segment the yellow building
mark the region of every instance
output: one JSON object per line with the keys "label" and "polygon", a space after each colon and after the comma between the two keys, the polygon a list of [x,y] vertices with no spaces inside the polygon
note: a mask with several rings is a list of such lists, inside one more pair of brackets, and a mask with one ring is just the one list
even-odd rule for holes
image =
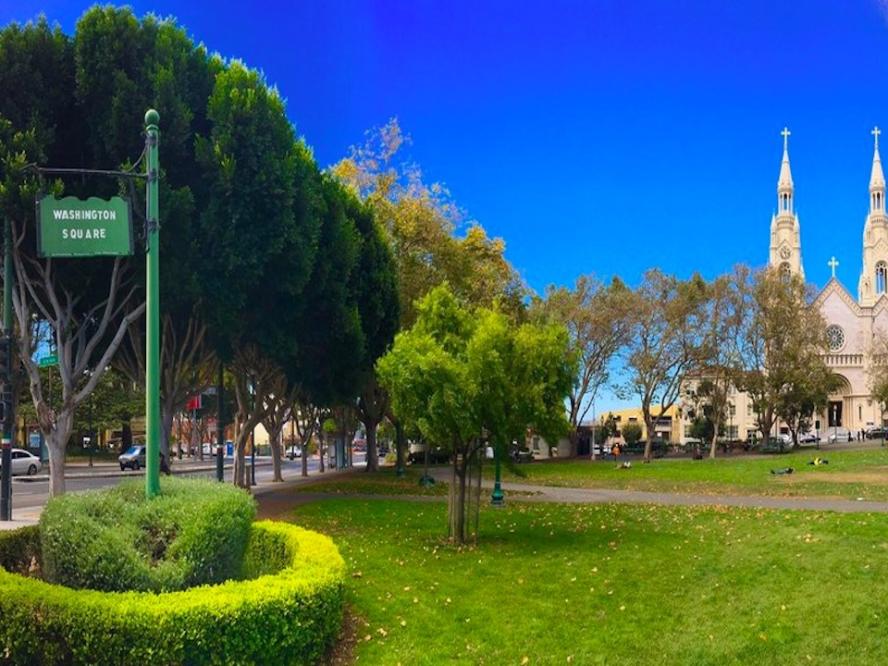
{"label": "yellow building", "polygon": [[[655,439],[661,439],[668,442],[675,443],[681,442],[682,436],[680,412],[678,406],[673,406],[661,413],[659,407],[651,407],[654,418]],[[616,423],[618,431],[617,436],[612,440],[623,444],[622,428],[628,424],[634,424],[640,426],[642,431],[641,441],[647,441],[647,432],[641,407],[635,407],[613,411],[600,415],[603,420],[612,415]]]}

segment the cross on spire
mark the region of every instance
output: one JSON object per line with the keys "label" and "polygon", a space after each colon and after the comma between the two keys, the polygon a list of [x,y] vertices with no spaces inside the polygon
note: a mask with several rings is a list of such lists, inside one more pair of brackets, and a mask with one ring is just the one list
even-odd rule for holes
{"label": "cross on spire", "polygon": [[875,139],[875,148],[877,151],[878,147],[878,140],[880,133],[881,135],[881,130],[876,125],[873,130],[871,132],[873,135]]}
{"label": "cross on spire", "polygon": [[788,137],[789,137],[791,133],[788,129],[787,127],[784,127],[781,133],[784,139],[784,150],[786,151],[788,148]]}
{"label": "cross on spire", "polygon": [[833,255],[827,264],[831,268],[832,272],[832,278],[836,278],[836,269],[839,265],[839,263]]}

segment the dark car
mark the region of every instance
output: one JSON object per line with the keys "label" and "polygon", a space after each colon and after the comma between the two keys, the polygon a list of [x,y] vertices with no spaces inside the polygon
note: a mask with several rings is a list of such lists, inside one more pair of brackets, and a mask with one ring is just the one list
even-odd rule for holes
{"label": "dark car", "polygon": [[866,439],[884,439],[888,438],[888,428],[882,427],[874,427],[866,431]]}
{"label": "dark car", "polygon": [[516,463],[532,462],[534,459],[534,453],[529,449],[513,445],[509,451],[509,457]]}
{"label": "dark car", "polygon": [[121,471],[128,469],[137,470],[145,466],[145,453],[146,449],[144,445],[134,445],[118,457]]}

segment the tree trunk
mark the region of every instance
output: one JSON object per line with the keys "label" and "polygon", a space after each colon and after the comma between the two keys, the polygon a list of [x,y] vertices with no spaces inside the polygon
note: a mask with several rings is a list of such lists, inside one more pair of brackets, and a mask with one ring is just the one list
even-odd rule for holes
{"label": "tree trunk", "polygon": [[40,428],[47,446],[49,458],[49,497],[55,497],[65,493],[65,467],[66,447],[73,428],[73,410],[61,409],[57,416],[54,427],[48,429]]}
{"label": "tree trunk", "polygon": [[366,447],[366,464],[365,471],[372,472],[376,472],[379,468],[378,461],[379,459],[377,447],[377,434],[378,422],[369,420],[365,423]]}
{"label": "tree trunk", "polygon": [[318,444],[319,466],[319,472],[324,474],[325,470],[325,463],[324,459],[326,451],[326,438],[322,427],[320,427],[318,435]]}
{"label": "tree trunk", "polygon": [[652,444],[654,433],[653,419],[649,412],[645,411],[643,416],[644,416],[646,431],[646,440],[644,452],[644,461],[651,462]]}
{"label": "tree trunk", "polygon": [[713,433],[712,438],[710,444],[709,459],[716,459],[717,444],[718,432],[720,425],[720,421],[717,419],[713,421]]}
{"label": "tree trunk", "polygon": [[169,464],[171,460],[170,451],[171,451],[170,442],[172,434],[172,430],[174,414],[174,409],[171,401],[161,400],[161,423],[162,427],[160,445],[160,452],[164,459]]}
{"label": "tree trunk", "polygon": [[281,434],[283,424],[275,432],[269,433],[269,442],[272,456],[273,468],[273,482],[282,482],[283,480],[281,469]]}
{"label": "tree trunk", "polygon": [[394,422],[395,429],[396,447],[396,469],[400,471],[404,470],[406,462],[406,438],[403,425],[401,423],[399,419]]}
{"label": "tree trunk", "polygon": [[460,545],[464,544],[466,540],[466,475],[467,463],[465,455],[454,453],[449,499],[449,536],[451,540]]}
{"label": "tree trunk", "polygon": [[[570,457],[577,457],[578,453],[578,442],[579,436],[578,429],[572,426],[569,435],[569,453]],[[594,451],[594,442],[592,447]]]}
{"label": "tree trunk", "polygon": [[308,444],[303,441],[300,445],[302,456],[301,472],[301,476],[306,477],[308,476],[308,463],[307,459],[308,455]]}
{"label": "tree trunk", "polygon": [[130,422],[128,421],[122,423],[122,428],[121,447],[120,454],[124,453],[132,444],[132,430]]}

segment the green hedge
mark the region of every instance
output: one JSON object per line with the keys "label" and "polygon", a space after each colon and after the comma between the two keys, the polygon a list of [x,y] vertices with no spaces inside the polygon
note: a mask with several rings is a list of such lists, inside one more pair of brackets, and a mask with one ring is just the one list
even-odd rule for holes
{"label": "green hedge", "polygon": [[191,479],[164,478],[160,495],[147,502],[143,482],[134,481],[111,488],[63,495],[50,501],[42,514],[39,527],[45,580],[75,588],[87,588],[106,591],[171,591],[238,578],[255,513],[255,503],[247,493],[231,485]]}
{"label": "green hedge", "polygon": [[[265,521],[253,523],[243,573],[267,572],[266,558],[286,565],[282,570],[254,578],[166,593],[76,590],[0,570],[0,651],[6,663],[27,664],[243,664],[316,664],[339,631],[342,615],[345,563],[330,538],[292,525]],[[0,540],[20,538],[12,532],[0,535]]]}

